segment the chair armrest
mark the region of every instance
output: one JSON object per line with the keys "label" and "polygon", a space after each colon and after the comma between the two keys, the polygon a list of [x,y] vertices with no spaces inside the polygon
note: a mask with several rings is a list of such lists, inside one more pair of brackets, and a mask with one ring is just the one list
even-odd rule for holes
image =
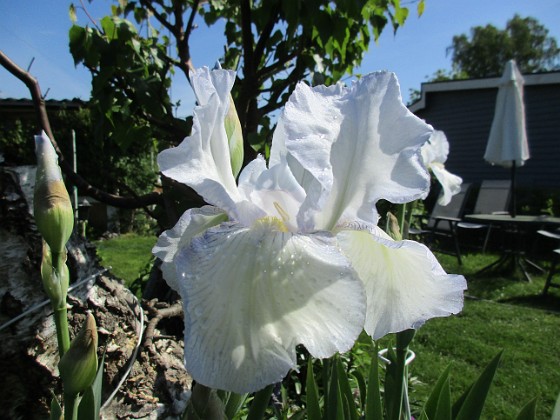
{"label": "chair armrest", "polygon": [[538,230],[537,233],[550,238],[560,240],[560,234],[559,234],[544,230]]}
{"label": "chair armrest", "polygon": [[439,216],[434,219],[439,220],[453,222],[459,222],[463,219],[452,217]]}

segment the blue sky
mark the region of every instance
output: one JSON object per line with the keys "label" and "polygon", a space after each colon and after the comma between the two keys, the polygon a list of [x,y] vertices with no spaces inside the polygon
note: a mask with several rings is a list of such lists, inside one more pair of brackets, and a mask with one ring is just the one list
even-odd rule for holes
{"label": "blue sky", "polygon": [[[547,27],[552,35],[560,42],[560,0],[427,0],[424,14],[419,19],[415,13],[415,4],[411,5],[411,14],[405,25],[394,35],[391,29],[384,31],[377,44],[372,45],[357,73],[366,73],[377,70],[393,70],[399,79],[404,100],[408,99],[410,89],[419,89],[421,83],[438,69],[450,69],[451,61],[445,52],[455,34],[468,33],[471,27],[490,23],[501,28],[515,14],[534,17]],[[34,56],[31,73],[36,76],[44,93],[48,89],[47,99],[89,98],[90,77],[88,72],[81,67],[75,68],[72,58],[68,50],[68,31],[71,25],[68,15],[69,1],[59,0],[0,0],[0,49],[19,65],[26,68]],[[193,61],[196,66],[212,66],[222,53],[223,37],[219,29],[207,30],[199,18],[199,28],[192,38],[192,51]],[[30,96],[25,86],[2,68],[0,72],[0,97],[24,98]],[[194,97],[186,81],[182,79],[175,79],[172,91],[173,100],[180,100],[183,104],[181,114],[189,113],[194,103]],[[94,0],[91,4],[84,1],[91,15],[97,20],[109,13],[112,2],[108,0]],[[83,25],[88,22],[84,13],[78,10],[78,23]]]}

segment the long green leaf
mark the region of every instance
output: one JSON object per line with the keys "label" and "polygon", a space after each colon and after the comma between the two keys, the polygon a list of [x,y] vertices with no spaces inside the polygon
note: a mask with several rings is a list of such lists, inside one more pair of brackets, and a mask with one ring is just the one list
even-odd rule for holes
{"label": "long green leaf", "polygon": [[492,382],[501,358],[503,351],[502,351],[496,355],[484,370],[465,395],[459,399],[460,404],[456,403],[453,407],[453,417],[457,420],[474,420],[479,419]]}
{"label": "long green leaf", "polygon": [[369,372],[365,409],[365,419],[380,420],[383,418],[383,413],[381,400],[379,376],[379,363],[377,355],[378,349],[377,343],[374,344],[374,355],[371,360],[371,364]]}
{"label": "long green leaf", "polygon": [[309,357],[307,366],[306,385],[307,416],[308,420],[321,420],[321,412],[320,408],[316,382],[313,370],[313,362],[311,357]]}
{"label": "long green leaf", "polygon": [[344,417],[347,419],[354,420],[358,420],[358,414],[356,408],[356,404],[354,400],[353,395],[348,377],[346,373],[343,365],[340,359],[338,359],[336,364],[338,371],[338,375],[339,387],[342,395],[345,408],[345,412],[347,412],[347,416]]}
{"label": "long green leaf", "polygon": [[239,394],[231,392],[228,397],[225,409],[225,412],[228,419],[232,419],[235,415],[240,409],[243,405],[248,395],[246,394]]}
{"label": "long green leaf", "polygon": [[360,408],[363,412],[365,409],[367,391],[367,388],[366,381],[363,375],[360,371],[355,370],[351,374],[357,382],[359,390],[360,404]]}
{"label": "long green leaf", "polygon": [[264,415],[269,404],[270,399],[274,386],[275,385],[270,385],[255,394],[255,395],[248,414],[247,420],[260,420],[264,418]]}
{"label": "long green leaf", "polygon": [[560,420],[560,395],[559,393],[552,415],[551,420]]}
{"label": "long green leaf", "polygon": [[452,420],[452,415],[451,394],[450,390],[449,377],[444,382],[438,399],[438,403],[436,413],[433,420]]}
{"label": "long green leaf", "polygon": [[427,418],[431,419],[435,418],[438,407],[438,403],[443,387],[445,383],[448,379],[451,366],[449,365],[441,375],[433,388],[428,399],[425,404],[423,410],[427,417]]}
{"label": "long green leaf", "polygon": [[85,392],[79,404],[79,420],[98,420],[100,417],[100,413],[102,401],[102,389],[105,353],[103,353],[96,375],[92,384]]}
{"label": "long green leaf", "polygon": [[516,420],[534,420],[536,417],[536,411],[537,399],[536,397],[531,400],[521,409],[516,418]]}
{"label": "long green leaf", "polygon": [[330,364],[331,370],[330,368],[329,389],[328,396],[325,401],[326,401],[325,413],[327,420],[337,420],[343,418],[343,414],[342,399],[338,382],[338,371],[336,365],[336,361],[333,357]]}
{"label": "long green leaf", "polygon": [[53,420],[60,420],[63,414],[63,412],[59,402],[56,396],[51,392],[52,396],[53,395],[50,406],[50,419]]}

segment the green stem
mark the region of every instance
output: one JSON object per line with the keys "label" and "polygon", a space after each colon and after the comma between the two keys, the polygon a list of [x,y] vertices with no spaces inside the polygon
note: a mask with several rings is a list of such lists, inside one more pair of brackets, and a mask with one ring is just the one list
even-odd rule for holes
{"label": "green stem", "polygon": [[[60,290],[64,297],[58,302],[52,302],[54,313],[54,319],[56,328],[59,353],[61,358],[69,348],[70,342],[66,302],[66,290]],[[52,253],[52,262],[53,270],[60,275],[67,268],[65,267],[66,261],[66,253]]]}
{"label": "green stem", "polygon": [[397,217],[398,222],[400,231],[404,239],[404,231],[406,215],[407,205],[406,203],[405,203],[398,206]]}
{"label": "green stem", "polygon": [[395,389],[398,394],[396,401],[398,401],[398,408],[395,403],[394,411],[394,419],[401,419],[403,406],[405,409],[405,413],[409,416],[410,408],[409,410],[408,392],[405,392],[406,387],[408,386],[407,382],[408,378],[408,369],[406,365],[406,360],[408,353],[409,346],[415,334],[415,330],[409,329],[400,332],[396,334],[396,356],[397,372],[395,380],[397,381]]}
{"label": "green stem", "polygon": [[58,345],[60,359],[68,350],[70,346],[70,339],[69,334],[67,314],[67,310],[66,306],[58,308],[54,308],[54,313],[53,313],[56,329]]}
{"label": "green stem", "polygon": [[76,395],[71,395],[64,393],[64,420],[78,420],[78,411],[80,398]]}

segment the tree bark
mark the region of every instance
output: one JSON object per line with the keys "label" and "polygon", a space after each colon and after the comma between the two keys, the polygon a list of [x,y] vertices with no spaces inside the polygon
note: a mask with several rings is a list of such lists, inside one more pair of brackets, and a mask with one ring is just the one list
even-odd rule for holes
{"label": "tree bark", "polygon": [[[182,318],[166,319],[166,324],[156,323],[167,315],[179,315],[177,309],[164,310],[168,305],[155,302],[143,303],[149,310],[145,312],[130,291],[117,279],[99,265],[93,245],[73,235],[68,245],[68,260],[73,287],[81,279],[87,280],[70,292],[68,297],[70,334],[72,338],[79,329],[88,311],[92,312],[98,325],[99,343],[98,355],[105,353],[103,388],[103,401],[107,400],[114,390],[118,389],[113,399],[102,411],[103,418],[151,418],[157,416],[177,416],[184,410],[191,382],[183,364]],[[3,418],[18,419],[47,419],[53,391],[59,398],[62,393],[57,367],[59,359],[54,324],[50,304],[36,307],[48,298],[43,290],[40,275],[41,241],[14,171],[0,166],[0,343],[0,370],[4,379],[0,382],[0,403]],[[150,324],[150,335],[146,345],[139,341],[143,331],[142,316],[146,325]]]}

